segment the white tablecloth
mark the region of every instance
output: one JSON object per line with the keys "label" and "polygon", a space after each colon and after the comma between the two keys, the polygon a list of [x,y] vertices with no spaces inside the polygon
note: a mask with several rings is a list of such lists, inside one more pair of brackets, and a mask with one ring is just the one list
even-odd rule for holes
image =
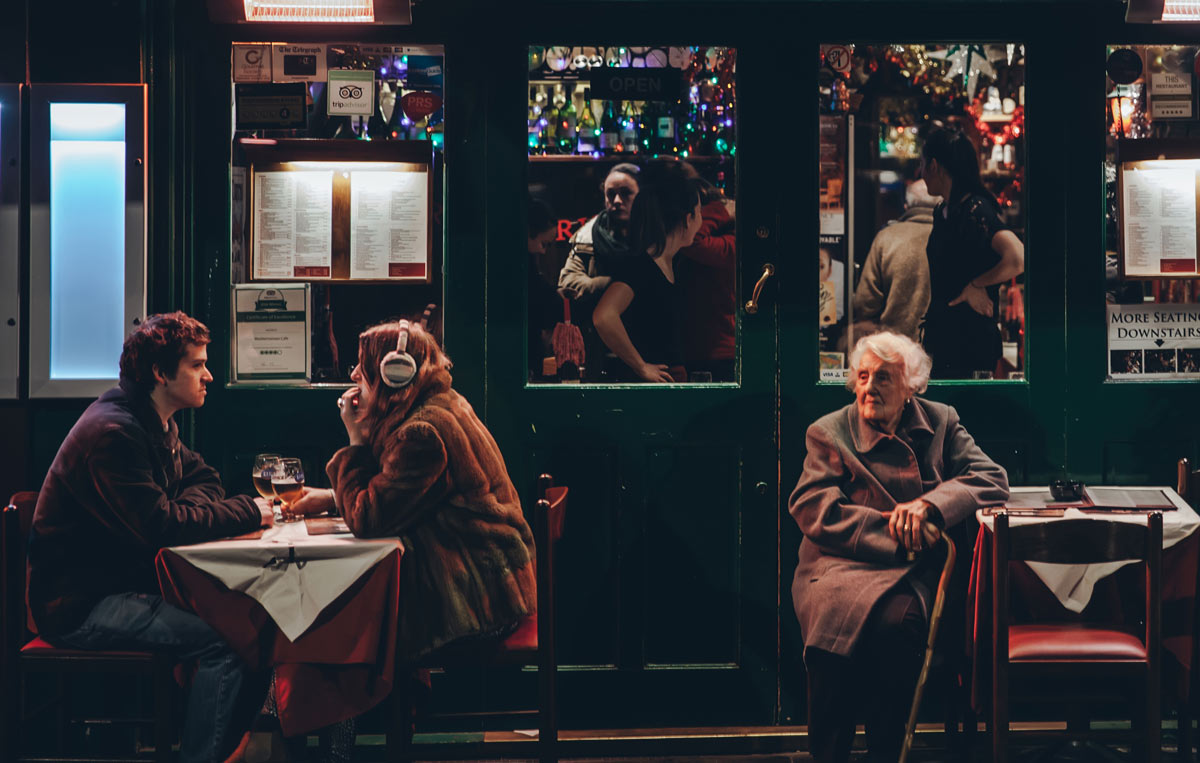
{"label": "white tablecloth", "polygon": [[367,540],[347,535],[308,535],[304,521],[277,525],[266,530],[262,538],[253,540],[225,540],[168,549],[199,569],[217,578],[229,588],[249,595],[260,603],[289,640],[294,641],[310,627],[321,612],[376,563],[401,546],[400,541],[394,538]]}
{"label": "white tablecloth", "polygon": [[[1033,572],[1042,580],[1064,607],[1071,611],[1081,612],[1090,601],[1096,582],[1136,560],[1128,560],[1101,564],[1083,565],[1028,563]],[[1163,547],[1169,548],[1193,533],[1200,525],[1200,516],[1171,488],[1155,488],[1162,490],[1177,508],[1173,511],[1163,511]],[[1068,507],[1062,517],[1009,516],[1010,526],[1075,519],[1101,519],[1142,524],[1146,524],[1146,515],[1134,513],[1087,513]],[[1014,487],[1011,492],[1015,495],[1022,492],[1044,492],[1046,487]],[[991,530],[993,526],[993,517],[980,511],[977,515],[979,521]]]}

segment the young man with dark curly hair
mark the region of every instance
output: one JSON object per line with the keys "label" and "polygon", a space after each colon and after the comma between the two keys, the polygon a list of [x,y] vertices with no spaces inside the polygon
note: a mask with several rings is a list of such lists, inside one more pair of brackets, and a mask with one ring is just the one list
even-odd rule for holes
{"label": "young man with dark curly hair", "polygon": [[29,607],[42,638],[68,648],[160,651],[197,665],[188,696],[180,759],[184,763],[220,760],[230,745],[229,725],[246,669],[239,657],[199,618],[162,601],[153,564],[159,548],[206,541],[248,532],[272,522],[271,506],[259,497],[226,496],[217,471],[179,441],[174,412],[203,405],[211,375],[206,367],[209,332],[205,325],[181,312],[150,316],[125,341],[120,362],[120,384],[90,405],[64,440],[42,486],[35,512],[29,544]]}

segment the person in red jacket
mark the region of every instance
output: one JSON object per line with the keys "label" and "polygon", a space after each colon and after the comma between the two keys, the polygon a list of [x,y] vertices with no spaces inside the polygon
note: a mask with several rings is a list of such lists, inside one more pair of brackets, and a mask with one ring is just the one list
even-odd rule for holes
{"label": "person in red jacket", "polygon": [[679,287],[683,296],[684,318],[682,336],[685,363],[691,378],[717,382],[734,381],[734,367],[736,343],[735,296],[735,203],[724,196],[723,192],[702,179],[688,163],[680,162],[686,171],[698,182],[701,190],[701,224],[692,244],[680,250]]}
{"label": "person in red jacket", "polygon": [[181,312],[150,316],[125,340],[120,362],[120,386],[105,393],[88,407],[61,445],[42,486],[33,519],[28,552],[28,602],[40,635],[52,644],[78,649],[152,651],[195,663],[181,739],[181,763],[221,761],[231,743],[230,729],[246,666],[212,628],[195,615],[163,602],[153,562],[159,549],[241,534],[272,523],[272,506],[262,499],[241,495],[226,497],[218,472],[180,441],[173,413],[202,406],[212,377],[206,366],[209,332],[205,325]]}

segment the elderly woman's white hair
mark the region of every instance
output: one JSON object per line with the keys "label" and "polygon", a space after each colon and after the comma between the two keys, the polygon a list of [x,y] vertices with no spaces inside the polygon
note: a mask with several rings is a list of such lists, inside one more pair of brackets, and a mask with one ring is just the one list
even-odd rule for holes
{"label": "elderly woman's white hair", "polygon": [[900,363],[904,369],[904,381],[910,394],[917,394],[925,391],[930,377],[932,360],[919,344],[906,336],[891,332],[884,331],[862,337],[856,344],[849,357],[850,377],[847,383],[847,387],[854,390],[858,368],[864,353],[869,351],[885,363]]}

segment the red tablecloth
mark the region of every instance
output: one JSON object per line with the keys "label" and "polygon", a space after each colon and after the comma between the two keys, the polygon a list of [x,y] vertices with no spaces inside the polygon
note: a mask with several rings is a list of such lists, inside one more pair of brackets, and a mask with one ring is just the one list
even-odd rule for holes
{"label": "red tablecloth", "polygon": [[276,697],[281,728],[286,737],[304,733],[365,712],[386,697],[392,688],[399,607],[399,564],[401,555],[399,547],[360,578],[320,614],[314,624],[294,642],[287,641],[257,600],[228,588],[166,548],[158,554],[156,564],[160,586],[166,601],[196,614],[211,625],[254,670],[276,670]]}
{"label": "red tablecloth", "polygon": [[[1074,613],[1063,607],[1053,594],[1026,565],[1017,563],[1011,569],[1011,617],[1015,623],[1035,620],[1132,622],[1142,617],[1145,612],[1143,567],[1139,565],[1130,565],[1099,581],[1087,606],[1081,613]],[[1162,643],[1165,654],[1173,657],[1177,665],[1171,666],[1171,660],[1163,660],[1164,671],[1174,667],[1176,692],[1180,699],[1187,698],[1194,669],[1197,572],[1200,555],[1200,531],[1163,550]],[[971,703],[976,712],[984,712],[990,704],[992,612],[991,570],[992,532],[985,526],[981,526],[975,543],[966,610],[966,646],[971,665]],[[1171,685],[1171,673],[1165,671],[1163,685]]]}

